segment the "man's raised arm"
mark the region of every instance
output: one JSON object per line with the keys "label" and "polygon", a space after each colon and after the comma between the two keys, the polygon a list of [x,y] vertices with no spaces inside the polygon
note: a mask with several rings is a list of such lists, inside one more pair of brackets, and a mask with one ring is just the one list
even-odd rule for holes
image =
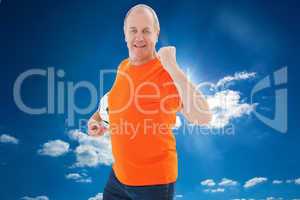
{"label": "man's raised arm", "polygon": [[187,77],[185,73],[180,68],[176,61],[176,51],[175,47],[164,47],[159,50],[158,55],[161,62],[163,66],[170,75],[174,82],[182,101],[183,107],[181,111],[188,121],[194,124],[203,125],[208,125],[212,118],[212,114],[209,109],[209,106],[203,94],[199,91],[197,89],[191,82]]}

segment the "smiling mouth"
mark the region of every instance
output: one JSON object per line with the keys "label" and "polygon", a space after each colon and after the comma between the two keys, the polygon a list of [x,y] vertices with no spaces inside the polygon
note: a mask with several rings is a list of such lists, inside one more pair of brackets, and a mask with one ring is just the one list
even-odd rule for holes
{"label": "smiling mouth", "polygon": [[146,45],[134,45],[135,48],[142,48],[146,47]]}

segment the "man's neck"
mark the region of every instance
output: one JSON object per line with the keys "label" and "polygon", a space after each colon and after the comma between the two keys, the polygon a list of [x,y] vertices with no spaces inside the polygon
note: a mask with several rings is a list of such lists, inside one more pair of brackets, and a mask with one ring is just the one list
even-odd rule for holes
{"label": "man's neck", "polygon": [[136,66],[145,64],[146,63],[156,58],[155,54],[156,56],[155,51],[151,56],[141,60],[137,59],[133,59],[129,57],[130,64],[132,65],[136,65]]}

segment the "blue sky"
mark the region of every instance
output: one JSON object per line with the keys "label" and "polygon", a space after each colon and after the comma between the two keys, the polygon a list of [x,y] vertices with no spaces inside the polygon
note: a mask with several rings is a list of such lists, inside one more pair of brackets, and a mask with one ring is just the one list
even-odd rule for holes
{"label": "blue sky", "polygon": [[[174,45],[177,49],[177,60],[183,70],[189,71],[190,77],[196,84],[207,82],[211,84],[202,90],[208,97],[212,106],[215,110],[215,118],[219,123],[214,124],[208,129],[192,129],[180,115],[181,126],[175,130],[179,160],[179,176],[176,185],[176,199],[193,200],[205,199],[214,200],[237,199],[300,199],[300,166],[299,148],[300,136],[297,130],[299,119],[299,96],[297,92],[297,85],[299,41],[299,3],[295,1],[278,2],[274,1],[172,1],[113,1],[28,1],[2,0],[0,4],[0,63],[1,67],[0,92],[1,96],[0,141],[0,199],[7,200],[22,199],[43,200],[88,199],[99,200],[110,171],[111,159],[109,138],[105,136],[101,141],[86,137],[84,127],[80,126],[80,120],[88,118],[97,108],[96,103],[86,114],[74,113],[74,125],[70,126],[65,120],[72,114],[68,108],[67,84],[75,84],[86,80],[96,88],[97,96],[92,98],[87,90],[79,88],[74,96],[74,102],[80,109],[88,106],[92,100],[97,101],[112,86],[114,78],[112,74],[104,77],[102,86],[100,78],[100,71],[106,69],[116,69],[121,60],[127,57],[127,50],[122,30],[124,15],[129,8],[138,3],[145,3],[156,9],[161,25],[161,33],[157,48],[167,45]],[[59,94],[54,94],[54,112],[34,115],[23,112],[18,106],[14,98],[14,85],[22,73],[32,69],[39,69],[46,73],[47,69],[54,69],[60,76],[55,77],[55,87],[60,83],[65,84],[64,97],[64,113],[57,112]],[[25,80],[20,92],[25,104],[35,108],[47,106],[47,78],[43,76],[35,76]],[[287,133],[282,133],[266,124],[256,116],[254,110],[271,119],[275,117],[276,92],[279,88],[288,90],[287,102],[282,104],[283,109],[287,105]],[[251,91],[260,80],[268,75],[274,83],[274,72],[286,68],[288,75],[288,83],[277,87],[273,85],[257,93],[251,102]],[[220,98],[226,100],[226,106],[220,103]],[[284,119],[276,124],[284,124]],[[227,131],[234,134],[221,134]]]}

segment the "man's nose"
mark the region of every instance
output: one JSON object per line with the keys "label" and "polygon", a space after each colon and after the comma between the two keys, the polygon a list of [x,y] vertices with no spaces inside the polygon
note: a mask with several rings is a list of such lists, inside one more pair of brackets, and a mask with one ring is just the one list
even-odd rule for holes
{"label": "man's nose", "polygon": [[141,33],[137,33],[136,38],[137,41],[143,41],[144,39],[143,34]]}

